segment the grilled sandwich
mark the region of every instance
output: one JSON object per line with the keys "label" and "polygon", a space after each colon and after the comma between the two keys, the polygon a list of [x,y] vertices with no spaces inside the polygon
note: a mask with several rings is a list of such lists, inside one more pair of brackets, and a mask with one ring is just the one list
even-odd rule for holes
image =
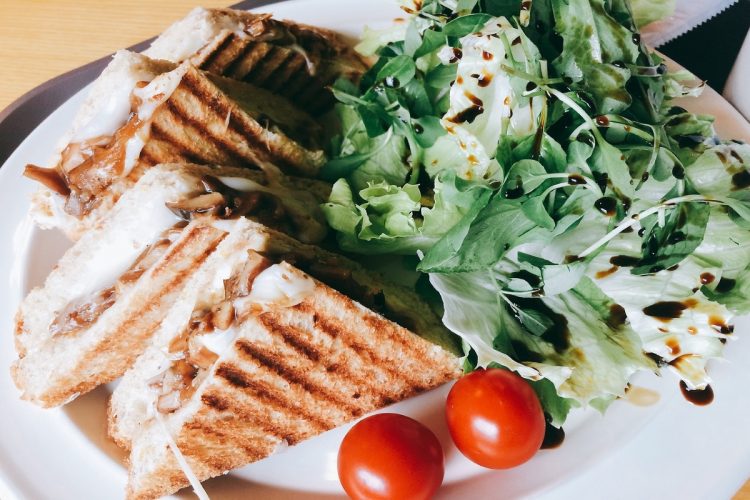
{"label": "grilled sandwich", "polygon": [[229,224],[229,220],[244,216],[255,218],[306,241],[316,242],[323,238],[327,229],[317,206],[330,189],[322,182],[284,177],[269,178],[264,173],[235,168],[191,165],[160,165],[149,170],[132,189],[124,194],[101,226],[86,233],[62,258],[42,287],[32,290],[22,303],[16,317],[16,342],[19,358],[13,367],[14,378],[25,398],[43,406],[56,406],[101,384],[116,379],[129,367],[192,274],[198,271],[204,261],[220,248],[227,232],[204,227],[198,223],[208,217]]}
{"label": "grilled sandwich", "polygon": [[179,62],[188,60],[202,70],[250,83],[282,95],[313,116],[318,116],[331,108],[335,101],[328,87],[341,77],[357,82],[367,66],[350,46],[336,32],[293,22],[272,19],[270,15],[227,9],[212,9],[196,8],[188,16],[169,27],[144,53],[153,58]]}
{"label": "grilled sandwich", "polygon": [[[25,174],[48,187],[35,196],[35,219],[44,227],[59,227],[75,240],[86,230],[95,226],[122,195],[153,165],[168,162],[186,162],[227,165],[259,170],[277,167],[289,174],[313,177],[324,161],[324,153],[317,147],[320,128],[310,117],[283,98],[251,85],[202,72],[187,62],[157,75],[156,70],[170,67],[171,63],[152,61],[145,57],[122,52],[117,55],[94,88],[82,111],[85,116],[76,121],[70,143],[61,151],[59,163],[52,169],[28,165]],[[126,93],[119,86],[109,100],[102,97],[107,82],[118,81],[119,76],[125,80],[125,87],[137,78],[143,77]],[[111,107],[119,108],[105,126],[99,123]],[[123,98],[126,102],[127,115],[121,112]]]}
{"label": "grilled sandwich", "polygon": [[[285,237],[272,234],[264,251],[242,245],[209,276],[197,276],[174,306],[150,346],[121,381],[110,401],[110,435],[131,453],[127,498],[156,498],[255,461],[384,406],[438,386],[461,375],[457,346],[428,308],[405,290],[380,288],[399,316],[421,320],[422,337],[364,306],[381,285],[376,279],[363,280],[363,270],[349,262],[346,280],[326,272],[325,255],[319,249],[306,261],[277,241]],[[248,221],[240,221],[248,242],[258,239],[259,232],[269,232]],[[331,258],[343,264],[341,256]],[[359,295],[350,291],[360,287]]]}

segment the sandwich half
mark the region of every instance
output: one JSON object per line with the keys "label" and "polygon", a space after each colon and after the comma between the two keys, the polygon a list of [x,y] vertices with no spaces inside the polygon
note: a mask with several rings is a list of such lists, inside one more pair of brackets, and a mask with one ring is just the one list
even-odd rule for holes
{"label": "sandwich half", "polygon": [[[320,127],[306,114],[281,97],[251,85],[202,72],[187,62],[176,67],[172,63],[152,61],[144,56],[119,52],[93,89],[69,138],[70,142],[62,149],[57,165],[51,169],[28,165],[25,174],[46,186],[35,197],[33,212],[38,223],[44,227],[58,227],[75,240],[86,230],[95,226],[121,196],[153,165],[170,162],[189,162],[203,164],[217,164],[261,170],[274,165],[289,174],[314,177],[324,160],[324,155],[318,146]],[[105,88],[110,82],[125,80],[108,97]],[[134,81],[142,77],[128,91],[123,90]],[[174,69],[156,74],[157,70],[170,67]],[[117,108],[117,113],[109,114],[110,107]]]}
{"label": "sandwich half", "polygon": [[209,72],[254,84],[284,96],[315,117],[330,109],[334,102],[329,86],[339,77],[357,82],[368,66],[340,35],[332,31],[293,22],[272,19],[270,15],[230,9],[207,9],[199,7],[190,12],[186,17],[170,26],[144,53],[153,58],[179,62],[190,60],[196,67]]}
{"label": "sandwich half", "polygon": [[318,204],[327,192],[327,186],[321,182],[283,177],[269,179],[265,174],[244,169],[190,165],[162,165],[149,170],[132,189],[125,193],[100,226],[88,232],[63,256],[42,287],[32,290],[22,303],[16,317],[15,339],[19,357],[12,369],[14,379],[24,398],[44,406],[59,405],[80,394],[122,375],[143,348],[187,281],[220,246],[228,232],[201,223],[205,219],[218,220],[217,224],[242,216],[254,217],[303,239],[318,241],[325,235],[325,224],[318,211]]}
{"label": "sandwich half", "polygon": [[[371,411],[438,386],[461,375],[461,366],[452,339],[445,337],[438,319],[436,328],[426,333],[429,340],[391,321],[294,266],[275,253],[246,248],[207,276],[196,276],[155,336],[152,344],[127,373],[111,397],[110,410],[110,434],[119,444],[130,449],[128,498],[156,498],[268,456],[274,452],[351,421]],[[249,240],[258,234],[257,224],[247,224]]]}
{"label": "sandwich half", "polygon": [[[226,293],[248,294],[247,281],[254,279],[256,264],[265,266],[283,262],[314,278],[372,313],[411,332],[454,357],[462,354],[461,346],[456,337],[444,327],[440,318],[424,300],[411,288],[392,283],[378,273],[365,269],[354,261],[311,245],[307,245],[256,222],[241,218],[240,220],[215,223],[226,229],[232,228],[233,234],[242,234],[245,242],[239,244],[231,258],[219,263],[206,275],[196,275],[187,286],[153,338],[151,351],[159,351],[177,335],[176,330],[184,329],[190,322],[195,310],[208,308],[224,299]],[[134,432],[147,415],[150,392],[140,390],[137,382],[150,370],[142,370],[137,367],[128,372],[121,383],[122,388],[113,395],[111,406],[110,434],[123,448],[129,448]],[[348,328],[354,331],[368,326],[358,322],[358,317],[353,316]],[[239,292],[235,291],[237,282],[243,284]]]}

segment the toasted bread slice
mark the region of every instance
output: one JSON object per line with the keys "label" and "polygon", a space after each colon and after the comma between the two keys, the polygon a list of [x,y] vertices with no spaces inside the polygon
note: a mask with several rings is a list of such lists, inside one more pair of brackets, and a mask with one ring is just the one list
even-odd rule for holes
{"label": "toasted bread slice", "polygon": [[[207,215],[237,217],[243,215],[257,218],[302,238],[317,241],[325,235],[325,223],[315,209],[327,193],[327,186],[321,182],[290,178],[268,179],[265,174],[244,169],[190,165],[161,165],[148,171],[136,185],[122,197],[101,226],[87,233],[62,258],[42,287],[32,290],[22,303],[16,317],[16,344],[20,359],[14,365],[14,379],[26,398],[46,407],[61,404],[74,395],[122,373],[128,366],[82,366],[89,351],[108,348],[107,338],[129,328],[132,314],[146,339],[152,332],[148,322],[159,321],[170,305],[172,289],[187,278],[205,251],[210,253],[217,236],[203,240],[202,231],[182,230],[180,226],[195,218],[199,220]],[[164,281],[159,274],[150,278],[154,267],[160,266],[177,281]],[[145,298],[161,292],[166,294],[151,306]],[[99,361],[119,355],[113,346]],[[196,261],[185,269],[186,277],[174,275],[192,260]],[[50,374],[51,366],[70,373]],[[136,309],[148,305],[150,316]],[[100,376],[93,376],[105,367],[108,371]]]}
{"label": "toasted bread slice", "polygon": [[166,311],[174,302],[191,275],[205,263],[207,258],[215,252],[228,233],[196,222],[188,226],[174,243],[169,242],[166,252],[132,285],[122,276],[113,285],[70,303],[56,315],[48,330],[48,338],[35,349],[27,349],[13,365],[11,372],[16,385],[22,390],[22,398],[46,407],[60,405],[102,384],[113,381],[128,369],[160,324]]}
{"label": "toasted bread slice", "polygon": [[[214,289],[207,281],[198,288],[209,289],[215,300],[189,300],[193,308],[183,305],[182,318],[159,333],[153,344],[126,375],[111,398],[110,432],[131,448],[127,498],[160,498],[189,484],[188,476],[201,481],[263,458],[288,445],[292,445],[350,421],[366,413],[440,385],[460,375],[459,358],[377,314],[287,263],[273,264],[252,251],[246,261],[224,268],[228,281],[249,283],[242,294],[214,279]],[[179,465],[176,452],[187,461],[187,471]],[[228,307],[233,311],[229,321],[222,320]]]}
{"label": "toasted bread slice", "polygon": [[[267,170],[275,165],[285,171],[312,177],[324,161],[323,152],[316,147],[316,132],[320,128],[309,116],[298,110],[286,100],[257,87],[202,72],[187,63],[161,74],[133,89],[126,101],[133,104],[130,117],[109,136],[98,136],[69,144],[62,152],[60,162],[54,170],[31,166],[27,167],[27,175],[43,182],[48,188],[35,196],[35,217],[43,227],[61,227],[73,240],[94,226],[123,193],[127,191],[147,169],[156,164],[171,162],[186,162],[223,165]],[[119,67],[127,66],[127,58],[123,56],[112,62]],[[119,105],[122,97],[118,94],[111,99]],[[144,64],[142,55],[130,58]]]}
{"label": "toasted bread slice", "polygon": [[200,69],[257,85],[284,96],[312,115],[318,115],[330,109],[334,100],[328,87],[340,76],[357,82],[367,66],[340,35],[332,31],[288,21],[273,20],[269,14],[255,14],[238,10],[196,8],[185,18],[175,23],[160,36],[145,53],[151,57],[178,62],[189,60]]}

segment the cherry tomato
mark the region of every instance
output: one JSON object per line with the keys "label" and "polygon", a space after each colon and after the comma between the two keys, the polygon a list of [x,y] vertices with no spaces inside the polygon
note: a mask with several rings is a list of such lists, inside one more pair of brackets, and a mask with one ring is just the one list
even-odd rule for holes
{"label": "cherry tomato", "polygon": [[479,369],[458,380],[449,393],[446,404],[446,417],[450,433],[458,449],[473,462],[488,468],[499,469],[514,467],[527,461],[537,452],[543,441],[545,430],[545,418],[539,401],[534,391],[528,383],[515,373],[500,369]]}
{"label": "cherry tomato", "polygon": [[338,455],[338,475],[344,490],[352,499],[429,499],[442,483],[444,472],[444,459],[442,447],[434,433],[422,424],[406,416],[390,413],[384,413],[367,417],[356,424],[344,437]]}

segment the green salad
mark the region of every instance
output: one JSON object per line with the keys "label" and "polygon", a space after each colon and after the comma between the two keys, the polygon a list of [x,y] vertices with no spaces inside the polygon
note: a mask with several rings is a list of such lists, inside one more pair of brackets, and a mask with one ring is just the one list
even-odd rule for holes
{"label": "green salad", "polygon": [[750,146],[737,141],[723,141],[716,136],[710,116],[693,114],[674,104],[674,98],[699,95],[703,85],[687,72],[669,73],[662,59],[641,42],[635,16],[627,0],[412,0],[400,2],[408,17],[385,30],[368,30],[357,49],[375,62],[358,85],[342,80],[335,84],[337,127],[324,177],[336,182],[324,211],[342,249],[352,253],[418,256],[414,264],[442,298],[443,322],[464,341],[466,370],[494,365],[514,371],[532,383],[552,424],[560,426],[572,407],[591,406],[602,411],[624,393],[634,372],[672,370],[689,391],[707,387],[706,361],[721,356],[726,340],[731,339],[733,317],[750,311]]}

